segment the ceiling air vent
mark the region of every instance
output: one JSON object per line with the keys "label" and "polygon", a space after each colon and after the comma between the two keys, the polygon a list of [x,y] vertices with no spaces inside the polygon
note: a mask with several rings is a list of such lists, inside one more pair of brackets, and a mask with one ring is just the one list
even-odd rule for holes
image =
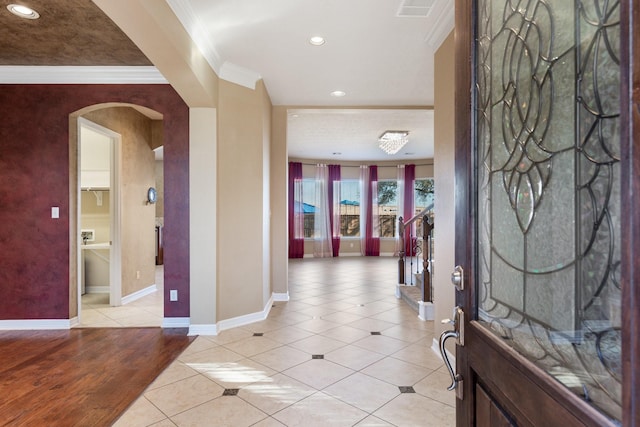
{"label": "ceiling air vent", "polygon": [[398,17],[427,17],[431,9],[435,2],[435,0],[404,0],[401,4],[397,14]]}

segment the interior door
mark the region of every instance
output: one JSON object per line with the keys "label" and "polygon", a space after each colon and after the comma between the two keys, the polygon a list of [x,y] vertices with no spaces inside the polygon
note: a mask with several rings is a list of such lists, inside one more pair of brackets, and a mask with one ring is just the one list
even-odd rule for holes
{"label": "interior door", "polygon": [[634,162],[632,115],[638,116],[637,104],[633,110],[627,83],[635,77],[628,55],[632,16],[640,16],[633,2],[594,0],[456,0],[456,261],[463,269],[455,296],[459,309],[459,341],[456,347],[457,426],[578,426],[637,425],[638,365],[637,298],[631,265],[638,232],[629,209],[639,205],[633,192],[640,182]]}

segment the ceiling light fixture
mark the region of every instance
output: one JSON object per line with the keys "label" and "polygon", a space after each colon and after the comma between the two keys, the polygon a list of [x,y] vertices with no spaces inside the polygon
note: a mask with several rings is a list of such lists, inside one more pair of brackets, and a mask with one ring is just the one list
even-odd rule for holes
{"label": "ceiling light fixture", "polygon": [[324,44],[325,44],[325,39],[321,36],[312,36],[309,40],[310,44],[314,45],[315,46],[320,46]]}
{"label": "ceiling light fixture", "polygon": [[7,8],[11,13],[22,18],[29,19],[37,19],[40,17],[39,13],[32,9],[26,6],[22,5],[12,4],[8,4]]}
{"label": "ceiling light fixture", "polygon": [[347,94],[345,92],[340,90],[332,91],[330,95],[334,97],[343,97]]}
{"label": "ceiling light fixture", "polygon": [[390,155],[395,154],[408,142],[409,131],[391,130],[387,130],[380,135],[378,139],[379,147],[385,152]]}

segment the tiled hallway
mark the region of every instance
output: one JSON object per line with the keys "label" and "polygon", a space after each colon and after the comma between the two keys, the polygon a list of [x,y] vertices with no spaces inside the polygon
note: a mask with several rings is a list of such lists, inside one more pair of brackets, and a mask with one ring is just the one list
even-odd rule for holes
{"label": "tiled hallway", "polygon": [[156,291],[128,304],[117,307],[109,306],[109,293],[89,293],[82,295],[81,322],[77,327],[95,327],[99,328],[122,327],[161,327],[164,313],[163,282],[164,267],[160,265],[155,267],[155,277]]}
{"label": "tiled hallway", "polygon": [[119,427],[148,426],[257,426],[261,427],[284,426],[432,426],[443,427],[455,425],[455,399],[452,392],[447,392],[449,377],[441,361],[432,351],[433,323],[420,321],[404,302],[395,298],[396,258],[337,258],[293,260],[289,264],[290,302],[275,302],[267,320],[222,332],[217,336],[199,336],[190,346],[145,392],[123,415],[115,425]]}

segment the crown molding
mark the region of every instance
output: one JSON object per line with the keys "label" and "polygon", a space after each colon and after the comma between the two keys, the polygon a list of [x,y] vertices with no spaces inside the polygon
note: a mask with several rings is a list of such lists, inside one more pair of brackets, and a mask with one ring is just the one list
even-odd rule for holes
{"label": "crown molding", "polygon": [[0,66],[0,83],[5,84],[167,84],[168,82],[154,66]]}
{"label": "crown molding", "polygon": [[451,3],[447,2],[442,4],[439,15],[434,20],[435,24],[431,31],[425,40],[434,50],[438,49],[450,33],[454,28],[455,20],[455,9]]}
{"label": "crown molding", "polygon": [[220,70],[223,62],[209,37],[204,25],[197,15],[188,1],[184,0],[167,0],[168,4],[206,60],[216,73],[220,76]]}
{"label": "crown molding", "polygon": [[225,62],[220,71],[219,77],[230,82],[255,90],[257,81],[261,79],[260,74],[246,68],[244,68],[229,62]]}
{"label": "crown molding", "polygon": [[203,22],[194,11],[190,3],[185,0],[167,0],[167,2],[205,59],[221,79],[255,90],[256,82],[261,79],[260,74],[253,71],[223,60],[214,46]]}

